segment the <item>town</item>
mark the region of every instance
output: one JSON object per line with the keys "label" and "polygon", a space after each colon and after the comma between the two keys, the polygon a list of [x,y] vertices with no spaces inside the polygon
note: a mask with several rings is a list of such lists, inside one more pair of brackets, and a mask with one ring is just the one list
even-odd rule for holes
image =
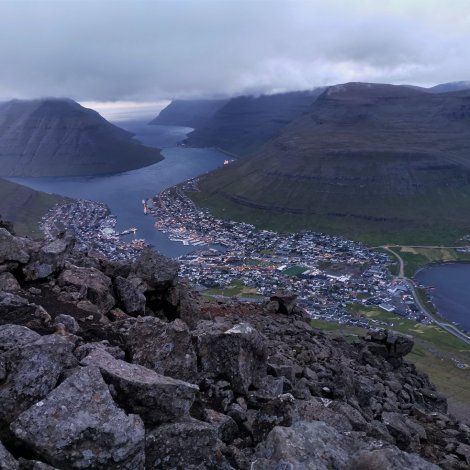
{"label": "town", "polygon": [[119,234],[115,232],[116,218],[110,212],[108,207],[104,204],[87,200],[74,200],[69,202],[55,205],[42,219],[40,227],[48,239],[56,238],[61,232],[68,232],[74,235],[78,244],[77,248],[86,251],[94,251],[99,255],[111,260],[130,261],[136,260],[145,244],[143,240],[134,240],[129,243],[118,236],[134,233],[136,229],[132,228]]}
{"label": "town", "polygon": [[301,305],[312,317],[364,327],[372,327],[377,321],[354,315],[354,305],[374,306],[419,322],[429,323],[431,319],[422,313],[415,303],[407,283],[393,278],[389,269],[392,262],[387,254],[341,237],[306,231],[292,234],[260,230],[249,224],[216,219],[207,211],[196,207],[185,192],[197,190],[197,177],[182,185],[165,190],[147,202],[147,209],[156,219],[155,227],[166,233],[172,239],[198,247],[194,253],[180,257],[181,275],[188,279],[203,292],[213,295],[236,295],[242,299],[254,300],[268,297],[280,289],[291,291],[297,295]]}
{"label": "town", "polygon": [[[296,294],[300,305],[314,318],[345,324],[371,328],[393,326],[392,322],[355,315],[355,306],[374,307],[423,323],[429,323],[430,319],[416,305],[407,283],[392,276],[390,272],[392,261],[387,253],[370,249],[361,244],[341,237],[307,231],[296,233],[278,233],[266,230],[258,230],[250,224],[217,219],[206,210],[197,208],[185,192],[197,190],[197,177],[181,185],[165,190],[144,202],[145,213],[156,217],[155,228],[167,234],[171,240],[194,246],[195,251],[179,257],[181,276],[187,279],[206,296],[237,296],[239,300],[262,301],[282,289]],[[135,228],[116,233],[116,220],[105,204],[83,200],[77,200],[57,205],[42,219],[41,227],[47,238],[53,238],[65,231],[72,233],[77,240],[77,248],[86,251],[94,251],[97,255],[112,260],[136,260],[145,244],[143,240],[125,241],[119,236],[135,232]]]}

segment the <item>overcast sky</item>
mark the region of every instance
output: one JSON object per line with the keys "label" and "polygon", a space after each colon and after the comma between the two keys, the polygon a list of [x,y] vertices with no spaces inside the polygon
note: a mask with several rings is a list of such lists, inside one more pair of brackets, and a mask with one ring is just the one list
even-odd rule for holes
{"label": "overcast sky", "polygon": [[429,85],[449,81],[470,79],[470,0],[96,0],[0,0],[0,100],[16,97],[65,96],[82,101],[100,102],[129,101],[155,102],[171,98],[263,93],[313,88],[317,86],[352,81],[364,81]]}

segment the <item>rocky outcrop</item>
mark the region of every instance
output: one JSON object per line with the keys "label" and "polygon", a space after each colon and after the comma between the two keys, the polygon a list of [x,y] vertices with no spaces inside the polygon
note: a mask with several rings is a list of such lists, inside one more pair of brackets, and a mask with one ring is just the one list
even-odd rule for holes
{"label": "rocky outcrop", "polygon": [[97,349],[81,361],[82,365],[98,367],[105,381],[111,388],[116,402],[124,409],[130,413],[138,414],[146,424],[158,424],[185,418],[189,416],[190,409],[195,399],[195,395],[199,388],[191,384],[158,374],[153,371],[141,366],[116,359],[102,349]]}
{"label": "rocky outcrop", "polygon": [[[145,469],[277,469],[281,468],[392,469],[465,469],[470,461],[470,428],[447,414],[446,399],[406,358],[413,346],[413,339],[388,330],[372,331],[351,343],[312,328],[291,294],[279,293],[264,304],[238,303],[234,301],[206,302],[177,278],[177,265],[147,251],[136,264],[113,263],[75,252],[73,245],[34,243],[9,235],[5,237],[10,247],[19,247],[27,254],[14,262],[10,253],[0,264],[0,273],[13,275],[20,288],[13,293],[0,290],[0,458],[14,469],[65,470],[76,468]],[[26,267],[35,263],[46,245],[52,270],[45,278],[28,278]]]}
{"label": "rocky outcrop", "polygon": [[37,402],[17,418],[11,425],[11,430],[20,441],[27,444],[49,463],[60,467],[105,469],[110,468],[134,470],[143,468],[144,456],[143,448],[144,440],[144,425],[137,415],[127,415],[115,405],[110,393],[97,368],[89,367],[80,370],[66,380],[43,400]]}

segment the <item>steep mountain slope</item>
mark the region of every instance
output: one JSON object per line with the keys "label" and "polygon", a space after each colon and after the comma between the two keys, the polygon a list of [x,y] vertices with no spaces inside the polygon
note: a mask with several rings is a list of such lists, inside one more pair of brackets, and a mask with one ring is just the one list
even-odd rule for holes
{"label": "steep mountain slope", "polygon": [[42,216],[55,204],[64,200],[61,196],[52,195],[30,189],[24,186],[1,179],[0,180],[0,219],[7,220],[13,222],[15,232],[21,235],[34,236],[40,235],[38,224]]}
{"label": "steep mountain slope", "polygon": [[156,118],[152,120],[149,124],[154,125],[168,125],[183,126],[195,128],[203,126],[220,108],[226,104],[228,100],[173,100],[167,107],[162,110]]}
{"label": "steep mountain slope", "polygon": [[93,110],[84,108],[74,101],[66,99],[44,99],[29,101],[14,100],[0,105],[0,176],[52,176],[104,174],[123,171],[149,165],[161,160],[160,151],[143,146],[132,138],[132,134],[111,124]]}
{"label": "steep mountain slope", "polygon": [[193,195],[198,202],[211,208],[218,215],[246,219],[257,224],[287,230],[307,228],[338,233],[371,242],[452,242],[470,231],[470,222],[466,215],[470,208],[470,92],[431,94],[407,87],[353,83],[331,87],[323,93],[304,115],[286,127],[280,136],[270,141],[248,160],[238,161],[209,175],[201,184],[202,192]]}
{"label": "steep mountain slope", "polygon": [[196,126],[196,130],[188,135],[188,144],[197,147],[217,147],[240,156],[244,156],[258,149],[263,143],[279,134],[280,130],[295,118],[307,111],[322,90],[317,89],[312,91],[296,92],[255,97],[251,96],[244,96],[233,98],[216,112],[203,126]]}

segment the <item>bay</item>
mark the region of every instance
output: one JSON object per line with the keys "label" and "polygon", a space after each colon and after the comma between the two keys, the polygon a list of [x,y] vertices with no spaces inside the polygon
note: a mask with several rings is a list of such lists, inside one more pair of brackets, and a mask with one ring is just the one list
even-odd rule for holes
{"label": "bay", "polygon": [[117,229],[121,231],[130,227],[138,228],[136,236],[145,240],[166,256],[175,257],[194,251],[194,247],[184,245],[180,242],[171,241],[165,234],[154,227],[154,217],[144,214],[142,200],[154,196],[162,190],[210,171],[222,165],[227,156],[218,150],[207,148],[188,148],[176,145],[193,129],[185,127],[148,125],[144,122],[118,122],[118,125],[135,133],[137,139],[146,145],[161,148],[165,159],[150,166],[117,174],[94,176],[64,177],[8,178],[10,180],[38,190],[70,197],[102,202],[108,205],[112,213],[117,216]]}
{"label": "bay", "polygon": [[430,288],[429,292],[432,300],[441,315],[450,321],[458,324],[468,331],[470,331],[470,264],[466,263],[445,263],[428,266],[418,271],[415,275],[415,279],[421,284]]}

